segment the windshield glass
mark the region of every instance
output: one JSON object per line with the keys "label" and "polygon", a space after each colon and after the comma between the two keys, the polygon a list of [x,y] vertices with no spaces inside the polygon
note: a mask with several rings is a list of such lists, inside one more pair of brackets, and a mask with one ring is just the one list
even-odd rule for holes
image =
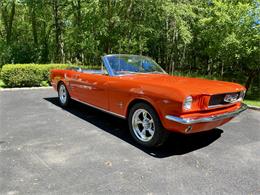
{"label": "windshield glass", "polygon": [[111,56],[106,56],[109,64],[114,74],[115,75],[134,74],[146,73],[159,74],[166,74],[166,72],[155,62],[151,59],[147,57],[135,55],[109,55]]}

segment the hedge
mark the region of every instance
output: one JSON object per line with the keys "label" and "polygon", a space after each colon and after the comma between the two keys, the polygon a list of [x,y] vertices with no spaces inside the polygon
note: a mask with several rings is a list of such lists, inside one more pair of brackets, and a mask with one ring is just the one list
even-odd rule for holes
{"label": "hedge", "polygon": [[1,74],[1,78],[7,87],[27,87],[40,86],[45,85],[50,82],[49,79],[49,74],[51,69],[64,69],[68,67],[69,67],[69,65],[63,64],[7,64],[2,67]]}

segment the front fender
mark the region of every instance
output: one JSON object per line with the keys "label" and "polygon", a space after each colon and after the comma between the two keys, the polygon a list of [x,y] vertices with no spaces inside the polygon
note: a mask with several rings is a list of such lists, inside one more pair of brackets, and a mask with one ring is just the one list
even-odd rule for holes
{"label": "front fender", "polygon": [[170,113],[178,113],[178,111],[173,112],[175,111],[173,110],[181,110],[182,106],[181,102],[179,102],[163,98],[159,97],[140,95],[134,95],[127,103],[124,112],[124,114],[127,118],[130,109],[134,104],[139,102],[143,102],[147,103],[153,107],[157,114],[164,127],[165,127],[166,122],[165,120],[165,116]]}

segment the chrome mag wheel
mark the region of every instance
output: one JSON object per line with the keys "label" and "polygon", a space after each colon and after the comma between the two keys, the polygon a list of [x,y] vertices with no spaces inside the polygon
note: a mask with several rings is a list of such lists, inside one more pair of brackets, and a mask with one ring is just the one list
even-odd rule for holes
{"label": "chrome mag wheel", "polygon": [[132,119],[132,125],[133,131],[136,136],[139,140],[143,142],[147,142],[151,140],[153,138],[155,131],[155,126],[154,121],[151,115],[147,110],[143,109],[137,109],[134,113]]}
{"label": "chrome mag wheel", "polygon": [[59,88],[59,97],[60,101],[62,104],[66,104],[68,96],[66,88],[62,83]]}

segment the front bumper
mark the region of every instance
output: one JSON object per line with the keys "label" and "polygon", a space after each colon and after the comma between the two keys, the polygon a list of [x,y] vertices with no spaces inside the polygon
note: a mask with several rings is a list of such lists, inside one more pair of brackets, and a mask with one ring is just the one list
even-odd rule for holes
{"label": "front bumper", "polygon": [[241,106],[237,110],[230,112],[222,114],[207,116],[209,117],[193,118],[183,118],[170,115],[166,115],[165,118],[171,121],[173,121],[181,124],[188,125],[200,123],[203,123],[212,122],[224,119],[231,118],[236,116],[247,109],[247,105],[242,103],[241,102]]}

